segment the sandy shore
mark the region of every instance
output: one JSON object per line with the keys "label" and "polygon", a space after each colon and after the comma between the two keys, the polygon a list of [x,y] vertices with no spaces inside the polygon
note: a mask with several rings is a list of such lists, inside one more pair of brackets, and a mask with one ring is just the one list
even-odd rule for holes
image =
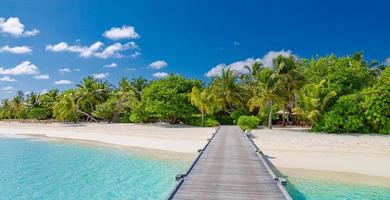
{"label": "sandy shore", "polygon": [[80,140],[132,147],[183,153],[196,153],[198,149],[202,148],[215,129],[216,128],[201,128],[182,125],[156,124],[148,124],[144,125],[136,124],[107,124],[103,123],[79,124],[51,123],[47,124],[37,123],[2,122],[1,122],[0,123],[0,134],[5,135],[23,135],[42,136],[51,138],[68,139]]}
{"label": "sandy shore", "polygon": [[304,170],[311,170],[333,172],[343,172],[361,175],[382,177],[390,180],[390,137],[381,135],[361,135],[357,134],[351,135],[325,134],[317,134],[308,132],[307,129],[297,128],[283,129],[277,128],[272,130],[264,129],[253,130],[255,137],[255,142],[270,159],[273,164],[283,173],[287,174],[296,173],[297,169]]}

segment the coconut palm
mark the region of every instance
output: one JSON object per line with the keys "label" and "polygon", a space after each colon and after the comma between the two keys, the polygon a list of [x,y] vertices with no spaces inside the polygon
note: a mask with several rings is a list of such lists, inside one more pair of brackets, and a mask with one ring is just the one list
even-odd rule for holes
{"label": "coconut palm", "polygon": [[281,86],[280,79],[274,71],[268,68],[265,68],[258,73],[254,85],[253,90],[254,96],[248,100],[248,105],[251,112],[257,108],[264,109],[268,107],[269,112],[268,115],[268,128],[272,130],[272,116],[273,112],[272,110],[272,106],[280,101],[280,94]]}
{"label": "coconut palm", "polygon": [[58,89],[54,89],[50,90],[46,93],[40,95],[40,100],[42,108],[47,112],[49,117],[52,117],[53,115],[53,107],[58,100],[60,93]]}
{"label": "coconut palm", "polygon": [[206,88],[202,90],[200,89],[196,86],[194,86],[191,91],[188,95],[190,101],[192,105],[193,105],[199,110],[201,114],[202,126],[204,126],[204,115],[207,114],[213,114],[215,110],[214,102],[213,101],[213,97],[210,93],[209,89]]}
{"label": "coconut palm", "polygon": [[283,93],[282,91],[282,96],[283,118],[283,126],[286,126],[285,119],[285,111],[294,106],[295,95],[303,83],[303,78],[302,74],[299,70],[297,62],[294,56],[285,57],[280,55],[273,60],[273,64],[275,71],[278,75],[280,77],[280,81],[282,85]]}
{"label": "coconut palm", "polygon": [[91,77],[85,77],[82,82],[76,85],[77,86],[76,99],[76,103],[79,110],[89,115],[89,118],[92,118],[91,114],[93,111],[96,105],[105,101],[108,97],[110,91],[110,87],[108,82],[101,82]]}
{"label": "coconut palm", "polygon": [[323,86],[326,81],[322,80],[319,84],[307,84],[299,93],[297,102],[297,106],[294,110],[299,116],[303,120],[310,125],[312,125],[317,122],[321,115],[325,110],[330,100],[338,94],[334,90],[326,94],[321,99],[321,90]]}
{"label": "coconut palm", "polygon": [[232,71],[228,69],[223,69],[222,72],[221,76],[217,76],[213,78],[211,86],[211,91],[212,93],[215,97],[217,104],[226,112],[231,112],[234,108],[243,104],[242,88],[237,84],[237,78],[233,75],[233,71]]}

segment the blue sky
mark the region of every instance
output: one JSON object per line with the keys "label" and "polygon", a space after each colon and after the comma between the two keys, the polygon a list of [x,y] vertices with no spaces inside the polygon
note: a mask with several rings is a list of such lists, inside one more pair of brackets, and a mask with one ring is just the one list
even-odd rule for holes
{"label": "blue sky", "polygon": [[367,59],[375,59],[384,63],[390,55],[390,19],[389,15],[390,3],[385,1],[282,1],[261,0],[255,1],[200,0],[188,1],[149,1],[145,0],[123,1],[96,1],[37,0],[33,1],[15,0],[0,0],[0,98],[10,97],[18,90],[39,92],[51,88],[67,89],[72,87],[84,77],[90,75],[115,83],[123,76],[134,78],[140,76],[150,79],[161,77],[170,72],[207,81],[209,76],[217,74],[221,68],[229,67],[241,70],[243,65],[258,61],[268,63],[277,54],[293,54],[299,57],[312,57],[316,55],[325,55],[333,53],[340,56],[362,51]]}

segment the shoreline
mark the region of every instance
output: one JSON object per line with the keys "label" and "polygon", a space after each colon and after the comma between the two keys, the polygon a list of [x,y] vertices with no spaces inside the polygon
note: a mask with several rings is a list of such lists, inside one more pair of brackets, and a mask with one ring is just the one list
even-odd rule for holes
{"label": "shoreline", "polygon": [[305,128],[276,128],[271,130],[265,129],[258,129],[251,131],[255,137],[254,141],[277,169],[280,169],[283,175],[289,175],[289,173],[283,173],[283,169],[295,169],[316,171],[334,173],[348,173],[366,176],[381,177],[390,180],[390,150],[390,136],[354,134],[352,135],[343,134],[339,135],[335,134],[311,133]]}
{"label": "shoreline", "polygon": [[24,136],[43,137],[67,140],[75,140],[106,144],[109,145],[138,148],[177,153],[196,153],[198,149],[203,147],[215,128],[201,128],[182,125],[156,124],[147,124],[143,125],[137,124],[103,124],[97,123],[83,124],[68,124],[58,123],[42,124],[36,123],[30,124],[14,122],[0,122],[0,134],[4,136],[10,135],[19,136]]}

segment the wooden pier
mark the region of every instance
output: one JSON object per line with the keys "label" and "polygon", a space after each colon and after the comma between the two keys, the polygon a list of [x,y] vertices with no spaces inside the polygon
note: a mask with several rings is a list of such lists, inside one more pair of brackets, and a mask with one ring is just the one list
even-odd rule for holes
{"label": "wooden pier", "polygon": [[292,199],[282,185],[283,179],[278,179],[272,171],[263,155],[252,141],[245,136],[241,130],[236,126],[221,126],[207,143],[204,149],[199,150],[199,154],[186,173],[176,176],[177,184],[169,195],[167,199],[241,199],[261,199],[272,200],[277,199],[279,200]]}

